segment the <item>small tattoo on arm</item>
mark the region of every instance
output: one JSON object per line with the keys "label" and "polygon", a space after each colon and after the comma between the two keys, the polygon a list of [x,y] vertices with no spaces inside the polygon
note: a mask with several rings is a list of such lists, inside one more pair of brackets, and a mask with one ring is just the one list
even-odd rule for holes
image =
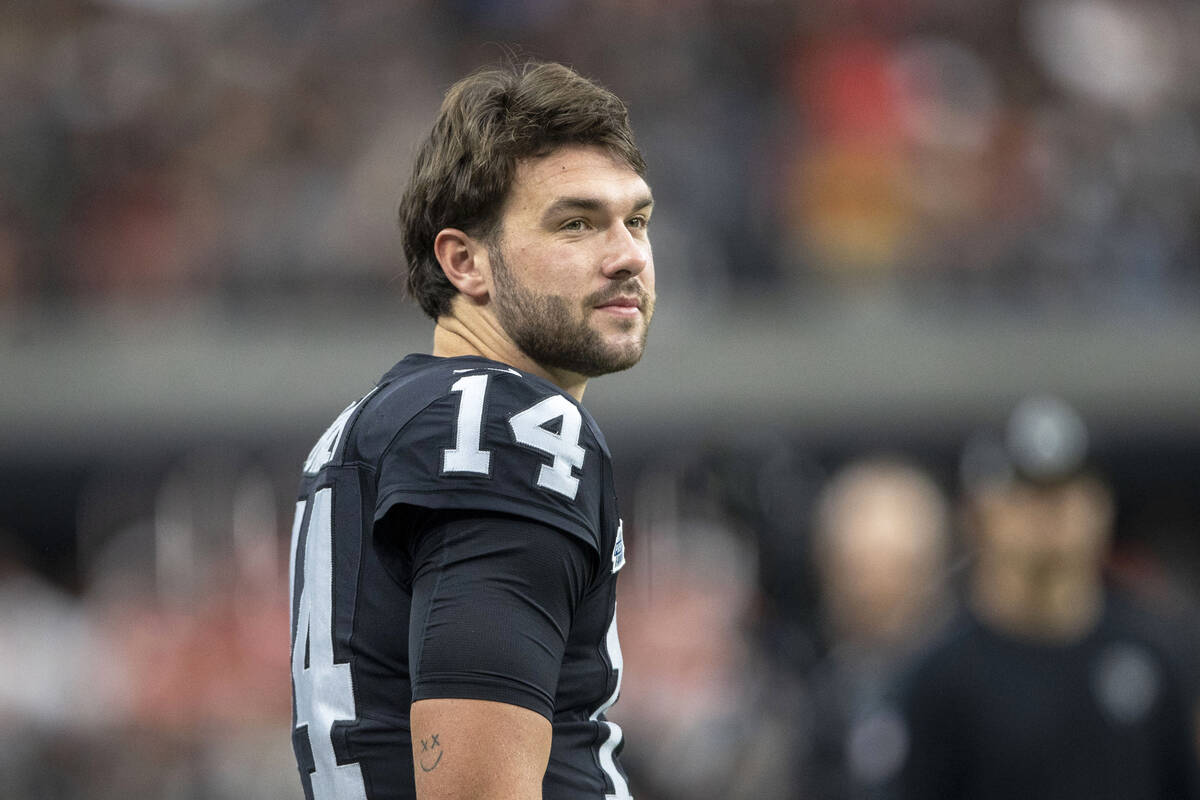
{"label": "small tattoo on arm", "polygon": [[424,772],[430,772],[436,769],[442,759],[444,752],[439,741],[439,734],[434,733],[429,739],[421,739],[421,751],[418,761],[421,768]]}

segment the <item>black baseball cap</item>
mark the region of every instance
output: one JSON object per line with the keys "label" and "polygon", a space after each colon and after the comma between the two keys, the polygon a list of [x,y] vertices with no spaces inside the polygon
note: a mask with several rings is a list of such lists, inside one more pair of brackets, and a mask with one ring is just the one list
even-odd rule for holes
{"label": "black baseball cap", "polygon": [[1087,427],[1079,413],[1061,398],[1051,395],[1036,395],[1023,398],[1010,414],[1002,434],[984,432],[971,437],[964,448],[960,464],[961,478],[966,489],[974,489],[985,483],[1017,481],[1048,486],[1059,484],[1078,476],[1088,468],[1089,438]]}

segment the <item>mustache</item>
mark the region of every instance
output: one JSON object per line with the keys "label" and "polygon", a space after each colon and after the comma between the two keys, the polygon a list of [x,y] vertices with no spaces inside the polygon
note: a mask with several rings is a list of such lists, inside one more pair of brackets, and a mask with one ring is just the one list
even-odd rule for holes
{"label": "mustache", "polygon": [[590,307],[604,304],[620,297],[637,296],[639,307],[644,309],[653,304],[653,297],[637,278],[631,278],[585,297],[585,305]]}

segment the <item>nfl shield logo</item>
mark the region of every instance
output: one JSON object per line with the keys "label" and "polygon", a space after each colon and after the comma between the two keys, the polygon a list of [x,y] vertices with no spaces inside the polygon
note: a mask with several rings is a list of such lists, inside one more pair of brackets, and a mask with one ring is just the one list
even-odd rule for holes
{"label": "nfl shield logo", "polygon": [[617,533],[612,556],[612,573],[619,571],[625,564],[625,550],[623,538],[623,520],[619,521]]}

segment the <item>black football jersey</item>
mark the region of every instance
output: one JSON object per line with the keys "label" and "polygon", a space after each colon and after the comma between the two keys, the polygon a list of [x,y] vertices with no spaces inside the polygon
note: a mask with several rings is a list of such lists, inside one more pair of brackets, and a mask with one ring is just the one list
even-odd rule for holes
{"label": "black football jersey", "polygon": [[[604,718],[619,693],[622,664],[615,619],[616,576],[625,559],[608,445],[589,413],[552,383],[482,357],[444,358],[412,354],[389,371],[372,391],[342,412],[313,448],[305,463],[291,542],[293,744],[307,799],[372,800],[415,797],[409,711],[414,696],[410,664],[410,612],[413,606],[412,579],[395,545],[419,534],[417,521],[444,511],[520,518],[552,529],[585,545],[592,564],[571,617],[551,704],[535,708],[551,718],[554,737],[542,791],[545,798],[629,798],[629,789],[618,758],[624,742],[620,727]],[[510,694],[482,682],[456,688],[454,696],[512,702]],[[411,507],[430,513],[398,516],[392,512]]]}

